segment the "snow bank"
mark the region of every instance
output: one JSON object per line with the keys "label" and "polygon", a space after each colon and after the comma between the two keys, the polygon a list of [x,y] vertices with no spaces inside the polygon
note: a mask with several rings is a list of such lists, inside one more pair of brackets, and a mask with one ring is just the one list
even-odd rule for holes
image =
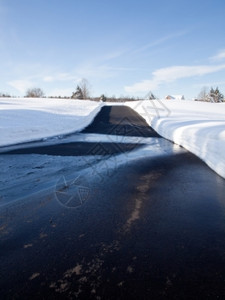
{"label": "snow bank", "polygon": [[150,101],[146,100],[135,103],[127,102],[126,105],[130,106],[146,119],[147,122],[162,136],[185,148],[203,160],[210,167],[221,176],[225,178],[225,103],[209,103],[192,101],[160,100]]}
{"label": "snow bank", "polygon": [[[202,159],[215,171],[220,175],[225,178],[225,103],[220,104],[189,101],[165,100],[160,100],[151,101],[147,100],[143,101],[127,102],[126,105],[131,107],[144,117],[149,124],[161,135],[177,144],[182,146]],[[101,103],[85,100],[41,99],[28,99],[0,98],[0,146],[4,146],[46,138],[54,136],[66,134],[81,130],[89,124],[105,103]]]}
{"label": "snow bank", "polygon": [[3,146],[32,141],[40,139],[47,138],[58,135],[66,134],[80,130],[86,127],[93,119],[102,107],[102,103],[86,100],[84,101],[80,100],[54,99],[8,98],[0,98],[0,146]]}

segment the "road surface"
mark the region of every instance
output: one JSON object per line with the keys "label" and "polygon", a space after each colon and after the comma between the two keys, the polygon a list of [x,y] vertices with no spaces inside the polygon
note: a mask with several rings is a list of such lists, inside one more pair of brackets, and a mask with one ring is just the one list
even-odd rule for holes
{"label": "road surface", "polygon": [[162,138],[147,125],[144,120],[129,108],[117,106],[103,108],[92,123],[81,133],[56,141],[49,141],[16,146],[3,149],[0,159],[2,173],[0,179],[0,299],[7,299],[225,299],[225,180],[218,176],[194,155]]}

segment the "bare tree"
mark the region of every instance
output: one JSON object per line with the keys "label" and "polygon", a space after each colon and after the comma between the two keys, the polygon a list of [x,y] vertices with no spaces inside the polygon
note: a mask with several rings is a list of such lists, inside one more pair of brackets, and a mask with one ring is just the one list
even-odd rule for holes
{"label": "bare tree", "polygon": [[26,93],[25,97],[32,98],[40,98],[44,97],[44,92],[39,88],[30,88],[32,89],[28,89]]}
{"label": "bare tree", "polygon": [[203,87],[198,96],[198,99],[202,101],[209,101],[208,92],[208,88],[207,87]]}
{"label": "bare tree", "polygon": [[80,83],[79,86],[82,92],[83,98],[83,99],[87,99],[90,98],[90,92],[91,86],[87,79],[83,78]]}

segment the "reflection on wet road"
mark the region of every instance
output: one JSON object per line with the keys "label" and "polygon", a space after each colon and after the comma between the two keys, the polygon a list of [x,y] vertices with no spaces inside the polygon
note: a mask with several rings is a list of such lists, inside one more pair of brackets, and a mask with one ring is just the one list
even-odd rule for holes
{"label": "reflection on wet road", "polygon": [[[61,145],[71,145],[70,151],[77,154],[66,156],[48,152],[56,141],[46,141],[45,145],[29,144],[26,149],[21,145],[20,154],[15,154],[19,147],[8,149],[11,153],[1,155],[0,202],[0,297],[4,299],[96,299],[224,299],[225,261],[225,180],[218,176],[196,157],[183,149],[157,136],[148,136],[98,135],[86,132],[61,140]],[[111,123],[115,126],[116,107],[110,116],[110,107],[104,113],[105,119],[107,114],[107,130],[111,130]],[[83,143],[79,149],[86,147],[91,154],[83,157],[72,143]],[[93,124],[87,130],[93,130]]]}

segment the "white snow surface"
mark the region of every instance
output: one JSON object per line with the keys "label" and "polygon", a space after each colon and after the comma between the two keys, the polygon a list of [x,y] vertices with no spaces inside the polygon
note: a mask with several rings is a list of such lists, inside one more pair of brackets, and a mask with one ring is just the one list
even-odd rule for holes
{"label": "white snow surface", "polygon": [[225,103],[210,103],[193,101],[159,100],[150,101],[146,100],[135,103],[129,102],[125,103],[138,112],[161,136],[185,148],[203,160],[211,168],[225,179]]}
{"label": "white snow surface", "polygon": [[[225,178],[225,103],[210,103],[191,101],[163,100],[126,102],[125,105],[132,108],[145,118],[148,124],[150,125],[162,136],[185,148],[202,159],[210,167],[221,176]],[[79,131],[87,126],[93,119],[100,110],[104,103],[97,102],[86,100],[70,100],[56,99],[0,98],[0,147],[57,136]],[[119,105],[113,102],[106,105]]]}
{"label": "white snow surface", "polygon": [[0,147],[20,143],[33,141],[54,136],[66,134],[79,131],[89,125],[92,120],[102,107],[102,103],[86,100],[53,99],[29,98],[0,98]]}

